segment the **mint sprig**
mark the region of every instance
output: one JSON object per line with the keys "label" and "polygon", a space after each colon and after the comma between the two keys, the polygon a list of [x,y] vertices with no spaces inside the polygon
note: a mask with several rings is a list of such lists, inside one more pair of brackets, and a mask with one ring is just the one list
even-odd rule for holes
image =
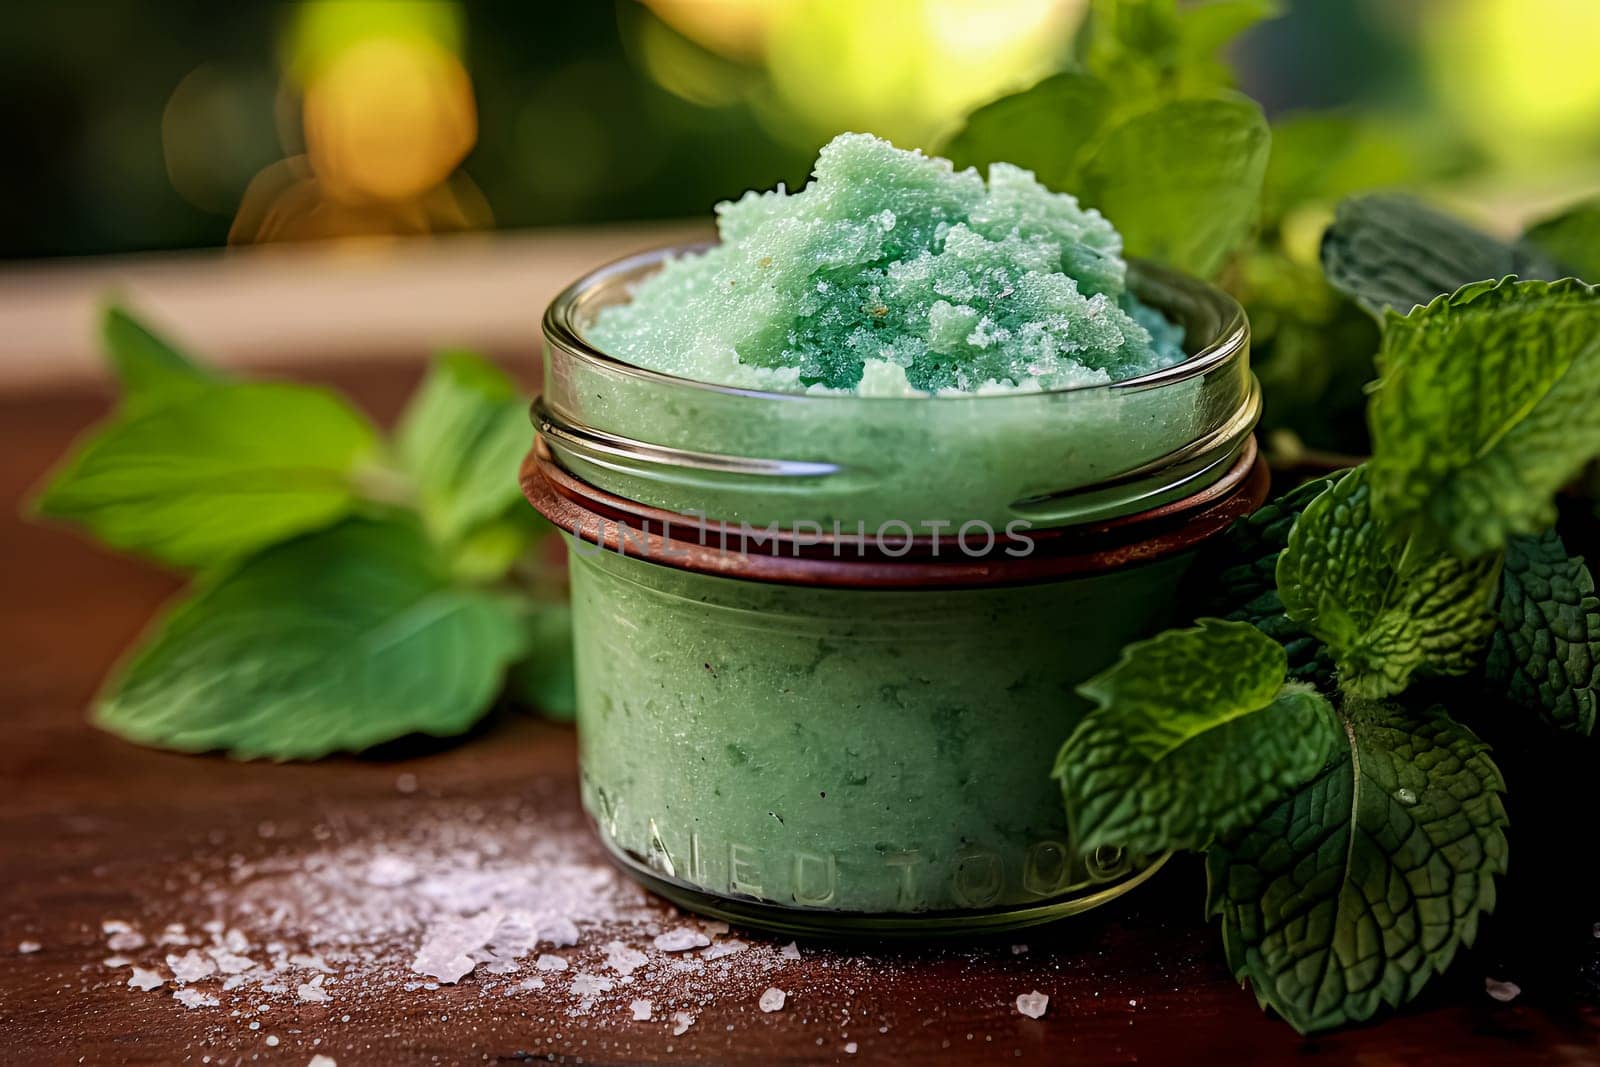
{"label": "mint sprig", "polygon": [[1370,467],[1373,513],[1398,528],[1418,528],[1444,538],[1459,555],[1470,557],[1498,551],[1512,534],[1535,534],[1555,522],[1554,496],[1600,449],[1600,420],[1593,411],[1600,392],[1600,291],[1578,281],[1507,281],[1476,282],[1403,316],[1389,312],[1378,360],[1379,377],[1368,409],[1374,452]]}
{"label": "mint sprig", "polygon": [[1247,826],[1269,805],[1318,772],[1339,735],[1330,704],[1307,685],[1286,681],[1287,659],[1283,647],[1248,624],[1202,618],[1195,629],[1175,630],[1127,647],[1118,663],[1078,689],[1096,704],[1062,747],[1055,766],[1078,848],[1086,852],[1109,844],[1149,855],[1174,848],[1202,849],[1216,836]]}
{"label": "mint sprig", "polygon": [[1437,708],[1414,712],[1390,705],[1357,705],[1347,710],[1345,754],[1320,776],[1267,813],[1256,826],[1225,839],[1208,853],[1209,912],[1221,917],[1228,963],[1239,978],[1249,980],[1258,998],[1303,1033],[1368,1019],[1382,1007],[1404,1004],[1475,938],[1480,916],[1495,905],[1494,876],[1507,869],[1503,781],[1480,740]]}
{"label": "mint sprig", "polygon": [[1341,687],[1356,695],[1375,698],[1402,692],[1417,671],[1443,676],[1465,674],[1473,668],[1496,623],[1488,608],[1499,579],[1499,558],[1481,557],[1470,561],[1396,542],[1390,530],[1373,515],[1368,468],[1363,465],[1330,486],[1309,503],[1294,524],[1276,566],[1277,589],[1288,617],[1328,646],[1338,669]]}
{"label": "mint sprig", "polygon": [[531,436],[525,401],[502,372],[470,353],[449,353],[433,368],[392,444],[343,399],[327,390],[289,383],[241,381],[215,374],[115,307],[105,317],[106,354],[126,393],[118,410],[88,436],[37,497],[39,514],[78,523],[107,544],[197,572],[195,588],[166,611],[108,685],[95,710],[96,723],[132,741],[186,751],[224,750],[242,758],[310,759],[336,751],[355,751],[411,733],[452,734],[466,730],[491,707],[515,667],[513,696],[570,717],[573,703],[570,619],[564,605],[534,598],[513,567],[538,569],[537,540],[548,530],[520,498],[515,471]]}
{"label": "mint sprig", "polygon": [[1484,663],[1484,677],[1504,693],[1508,705],[1537,716],[1556,729],[1587,735],[1593,730],[1600,701],[1600,599],[1596,598],[1594,579],[1582,557],[1570,555],[1560,536],[1552,530],[1536,537],[1514,537],[1508,542],[1498,610],[1499,624]]}

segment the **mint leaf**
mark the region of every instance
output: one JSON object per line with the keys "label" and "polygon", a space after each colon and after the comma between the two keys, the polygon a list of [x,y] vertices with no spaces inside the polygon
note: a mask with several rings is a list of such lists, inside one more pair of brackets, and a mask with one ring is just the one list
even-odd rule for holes
{"label": "mint leaf", "polygon": [[1057,190],[1075,190],[1081,153],[1099,131],[1111,105],[1111,91],[1094,76],[1068,70],[1045,79],[1028,89],[999,99],[974,111],[941,151],[959,167],[976,166],[982,169],[995,162],[1009,162],[1034,172],[1043,184]]}
{"label": "mint leaf", "polygon": [[528,650],[525,658],[512,668],[508,684],[511,691],[546,717],[562,721],[571,721],[576,715],[576,686],[570,609],[567,604],[550,603],[536,605],[527,621]]}
{"label": "mint leaf", "polygon": [[1524,234],[1523,243],[1538,249],[1560,265],[1563,271],[1570,272],[1594,284],[1600,284],[1600,198],[1594,198],[1576,204],[1560,214],[1535,224]]}
{"label": "mint leaf", "polygon": [[1343,113],[1313,112],[1292,115],[1272,123],[1272,151],[1263,187],[1263,216],[1276,221],[1295,208],[1308,203],[1334,202],[1361,190],[1394,186],[1416,179],[1425,167],[1410,139],[1367,116],[1359,118]]}
{"label": "mint leaf", "polygon": [[1469,556],[1498,551],[1509,535],[1537,533],[1554,522],[1554,494],[1600,451],[1600,418],[1595,417],[1596,396],[1600,396],[1600,292],[1580,282],[1506,282],[1470,285],[1406,316],[1388,315],[1378,362],[1380,376],[1368,408],[1375,455],[1369,465],[1375,514],[1398,527],[1421,523],[1446,538],[1458,553]]}
{"label": "mint leaf", "polygon": [[1447,969],[1459,946],[1472,944],[1480,915],[1494,908],[1494,875],[1505,872],[1507,852],[1501,776],[1480,740],[1437,708],[1418,713],[1387,706],[1363,709],[1346,727],[1348,746],[1343,759],[1267,813],[1256,825],[1222,841],[1208,853],[1209,913],[1222,917],[1226,956],[1236,977],[1250,980],[1257,996],[1303,1034],[1368,1019],[1384,1005],[1399,1006],[1415,996],[1433,975]]}
{"label": "mint leaf", "polygon": [[478,526],[501,519],[512,507],[528,512],[518,487],[517,470],[533,438],[526,402],[508,376],[482,358],[464,351],[440,356],[403,417],[395,438],[399,464],[417,480],[422,512],[428,528],[444,543],[455,542]]}
{"label": "mint leaf", "polygon": [[439,736],[460,733],[475,723],[499,690],[506,665],[519,655],[525,642],[520,605],[503,595],[451,586],[444,563],[416,526],[398,521],[355,520],[272,548],[182,602],[157,624],[102,698],[95,714],[99,725],[133,742],[190,752],[224,749],[239,758],[314,759],[335,751],[357,751],[416,731]]}
{"label": "mint leaf", "polygon": [[1096,704],[1061,748],[1054,768],[1080,851],[1115,845],[1142,854],[1206,846],[1214,835],[1243,827],[1288,791],[1319,772],[1339,735],[1329,702],[1306,686],[1285,685],[1286,660],[1283,648],[1248,624],[1202,618],[1194,629],[1173,630],[1126,648],[1117,664],[1080,687],[1078,692]]}
{"label": "mint leaf", "polygon": [[1231,72],[1216,56],[1223,46],[1256,23],[1281,12],[1277,0],[1208,0],[1180,5],[1174,0],[1094,0],[1084,30],[1079,33],[1079,59],[1088,70],[1115,87],[1123,98],[1200,93],[1232,85]]}
{"label": "mint leaf", "polygon": [[1149,257],[1202,276],[1212,276],[1252,231],[1271,140],[1266,122],[1257,105],[1242,96],[1228,95],[1172,101],[1133,117],[1108,130],[1083,167],[1080,197],[1117,222],[1129,254]]}
{"label": "mint leaf", "polygon": [[1552,530],[1535,537],[1513,537],[1508,541],[1499,602],[1499,623],[1485,660],[1486,679],[1503,689],[1510,704],[1538,715],[1553,727],[1582,734],[1590,733],[1596,721],[1597,691],[1600,687],[1600,601],[1596,597],[1594,580],[1582,557],[1570,556],[1560,537]]}
{"label": "mint leaf", "polygon": [[1528,248],[1503,242],[1407,196],[1379,194],[1346,199],[1338,205],[1334,222],[1324,234],[1321,251],[1322,265],[1329,282],[1377,315],[1390,308],[1403,313],[1474,282],[1516,275],[1526,278],[1556,278],[1561,271],[1546,256]]}
{"label": "mint leaf", "polygon": [[267,544],[329,524],[351,511],[357,500],[351,479],[358,466],[377,449],[377,437],[369,423],[337,396],[324,390],[285,383],[216,384],[187,391],[165,404],[128,411],[96,430],[54,475],[35,505],[42,515],[79,522],[109,546],[146,554],[177,565],[204,566],[247,554]]}
{"label": "mint leaf", "polygon": [[1466,561],[1445,552],[1429,553],[1408,545],[1397,545],[1389,531],[1372,516],[1368,471],[1365,466],[1351,471],[1309,503],[1293,526],[1275,569],[1278,590],[1288,617],[1328,645],[1339,668],[1341,685],[1346,691],[1370,698],[1402,692],[1417,670],[1440,675],[1460,674],[1471,670],[1495,623],[1487,607],[1498,577],[1498,557]]}
{"label": "mint leaf", "polygon": [[1342,471],[1306,482],[1271,501],[1251,515],[1236,522],[1204,552],[1195,570],[1205,584],[1199,595],[1205,613],[1219,615],[1230,621],[1248,622],[1284,647],[1290,679],[1330,685],[1334,667],[1325,645],[1288,617],[1278,592],[1276,576],[1277,562],[1296,520],[1308,504],[1348,472]]}
{"label": "mint leaf", "polygon": [[183,352],[153,332],[121,307],[112,304],[104,310],[101,322],[101,335],[107,358],[122,385],[124,403],[129,406],[142,406],[178,397],[197,387],[215,383],[219,380],[211,371],[197,364]]}

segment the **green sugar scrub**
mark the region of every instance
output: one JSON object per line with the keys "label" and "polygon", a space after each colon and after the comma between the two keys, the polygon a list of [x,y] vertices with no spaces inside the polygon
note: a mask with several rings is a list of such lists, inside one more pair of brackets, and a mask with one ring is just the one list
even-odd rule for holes
{"label": "green sugar scrub", "polygon": [[856,134],[828,145],[806,190],[755,194],[721,208],[719,246],[655,250],[596,270],[560,295],[546,314],[544,390],[534,409],[541,439],[523,471],[527,496],[568,538],[584,806],[606,846],[639,880],[692,909],[772,929],[818,933],[920,934],[1019,927],[1082,911],[1139,883],[1160,860],[1109,847],[1081,853],[1050,775],[1052,757],[1087,710],[1075,687],[1105,668],[1123,645],[1165,626],[1196,548],[1261,500],[1266,484],[1250,439],[1260,396],[1248,366],[1248,329],[1237,303],[1207,284],[1120,256],[1120,239],[1105,219],[1004,164],[981,176]]}
{"label": "green sugar scrub", "polygon": [[1132,295],[1120,235],[1100,213],[1041,185],[1030,172],[1000,162],[990,168],[987,184],[975,169],[956,171],[947,160],[904,151],[868,134],[842,134],[821,150],[812,182],[798,192],[752,192],[717,207],[720,245],[673,260],[637,287],[630,302],[603,309],[589,330],[590,340],[615,357],[639,366],[708,383],[776,391],[847,391],[870,396],[1051,390],[1121,381],[1181,362],[1184,331]]}

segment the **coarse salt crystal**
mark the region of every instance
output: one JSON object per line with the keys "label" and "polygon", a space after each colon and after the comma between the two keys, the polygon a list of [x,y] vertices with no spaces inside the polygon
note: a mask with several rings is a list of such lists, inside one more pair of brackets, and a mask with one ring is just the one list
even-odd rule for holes
{"label": "coarse salt crystal", "polygon": [[1520,986],[1512,982],[1504,982],[1491,978],[1485,978],[1485,990],[1490,997],[1500,1002],[1510,1002],[1520,995],[1521,991]]}
{"label": "coarse salt crystal", "polygon": [[845,1053],[853,1055],[858,1051],[858,1044],[852,1041],[845,1044],[844,1049]]}
{"label": "coarse salt crystal", "polygon": [[471,972],[478,962],[470,956],[489,942],[505,913],[497,909],[489,909],[470,919],[435,924],[429,928],[424,941],[411,965],[412,972],[434,978],[446,984],[454,984]]}
{"label": "coarse salt crystal", "polygon": [[704,960],[714,960],[739,953],[748,947],[747,943],[737,939],[732,939],[724,942],[718,942],[703,950],[700,954]]}
{"label": "coarse salt crystal", "polygon": [[535,962],[536,969],[543,971],[563,971],[568,969],[568,962],[565,958],[551,954],[541,954]]}
{"label": "coarse salt crystal", "polygon": [[766,1013],[776,1012],[784,1008],[786,1001],[786,992],[776,987],[770,987],[761,994],[758,1004],[761,1010]]}
{"label": "coarse salt crystal", "polygon": [[147,942],[146,938],[136,931],[125,929],[111,932],[107,940],[107,947],[114,951],[120,952],[133,951],[144,947]]}
{"label": "coarse salt crystal", "polygon": [[647,1021],[652,1018],[653,1010],[653,1003],[647,999],[636,999],[630,1002],[632,1017],[635,1021]]}
{"label": "coarse salt crystal", "polygon": [[671,1019],[674,1025],[672,1032],[673,1036],[680,1036],[688,1030],[695,1022],[696,1016],[691,1013],[680,1011],[672,1014]]}
{"label": "coarse salt crystal", "polygon": [[219,1001],[216,997],[192,988],[182,988],[175,991],[173,995],[174,999],[191,1009],[203,1007],[215,1007],[219,1005]]}
{"label": "coarse salt crystal", "polygon": [[311,1003],[325,1003],[330,999],[328,994],[322,987],[323,977],[319,975],[310,982],[300,984],[296,990],[297,999],[302,1002]]}
{"label": "coarse salt crystal", "polygon": [[375,857],[368,865],[363,877],[368,885],[381,888],[393,888],[403,886],[416,880],[419,874],[415,864],[406,858],[390,854],[382,854]]}
{"label": "coarse salt crystal", "polygon": [[1030,993],[1019,995],[1016,1000],[1016,1008],[1022,1014],[1028,1017],[1036,1019],[1041,1018],[1045,1013],[1048,1007],[1049,997],[1036,990]]}
{"label": "coarse salt crystal", "polygon": [[275,1035],[268,1035],[265,1040],[265,1044],[270,1047],[276,1047],[279,1043],[279,1038]]}
{"label": "coarse salt crystal", "polygon": [[181,957],[174,954],[167,954],[166,961],[175,981],[184,984],[199,981],[216,973],[217,969],[215,962],[197,950],[191,950]]}
{"label": "coarse salt crystal", "polygon": [[571,919],[563,916],[548,917],[541,915],[538,928],[540,940],[554,947],[571,947],[579,944],[580,936],[577,927]]}
{"label": "coarse salt crystal", "polygon": [[127,983],[130,987],[141,990],[149,990],[157,988],[165,984],[165,980],[157,970],[134,966]]}
{"label": "coarse salt crystal", "polygon": [[43,946],[39,942],[26,940],[18,943],[17,950],[19,954],[31,954],[39,952]]}
{"label": "coarse salt crystal", "polygon": [[337,1067],[337,1062],[333,1058],[321,1054],[317,1054],[308,1062],[307,1067]]}
{"label": "coarse salt crystal", "polygon": [[797,960],[801,958],[801,953],[796,942],[793,941],[781,947],[779,953],[782,958],[790,960]]}
{"label": "coarse salt crystal", "polygon": [[648,958],[644,953],[621,942],[613,940],[605,946],[606,951],[605,962],[607,966],[624,976],[628,976],[648,962]]}
{"label": "coarse salt crystal", "polygon": [[711,945],[710,938],[700,931],[686,926],[657,935],[652,942],[657,949],[667,952],[682,952]]}

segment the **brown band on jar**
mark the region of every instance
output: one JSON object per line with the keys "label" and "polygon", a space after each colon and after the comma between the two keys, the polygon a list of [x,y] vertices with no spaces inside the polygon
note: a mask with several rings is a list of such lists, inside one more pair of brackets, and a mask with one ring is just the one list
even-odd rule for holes
{"label": "brown band on jar", "polygon": [[[1010,554],[998,536],[989,552],[974,557],[956,536],[892,537],[893,551],[887,551],[883,537],[802,532],[780,528],[751,527],[646,506],[597,488],[558,466],[541,437],[523,462],[520,478],[524,494],[537,511],[563,531],[601,548],[683,570],[753,581],[840,588],[939,588],[1013,585],[1092,575],[1165,558],[1195,547],[1260,506],[1268,494],[1269,472],[1250,436],[1225,474],[1195,494],[1139,513],[1082,525],[1026,530],[1032,549],[1024,555]],[[753,533],[761,551],[743,550],[735,545]]]}

